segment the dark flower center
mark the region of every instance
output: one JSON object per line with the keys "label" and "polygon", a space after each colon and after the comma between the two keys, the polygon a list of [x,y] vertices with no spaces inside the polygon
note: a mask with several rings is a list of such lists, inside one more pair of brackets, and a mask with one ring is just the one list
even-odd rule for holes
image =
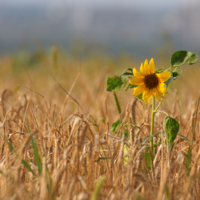
{"label": "dark flower center", "polygon": [[144,80],[146,87],[148,87],[150,89],[157,87],[159,81],[158,80],[158,76],[157,78],[156,74],[152,74],[145,76]]}

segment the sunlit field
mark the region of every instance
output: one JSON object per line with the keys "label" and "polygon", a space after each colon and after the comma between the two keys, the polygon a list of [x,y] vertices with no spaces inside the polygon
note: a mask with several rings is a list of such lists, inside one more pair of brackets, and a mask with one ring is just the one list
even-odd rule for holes
{"label": "sunlit field", "polygon": [[[150,136],[151,118],[151,101],[147,104],[140,99],[132,96],[133,89],[116,91],[121,108],[121,119],[123,123],[128,122],[126,127],[114,129],[113,124],[120,118],[111,92],[106,91],[107,78],[116,75],[120,75],[125,68],[139,68],[142,61],[133,59],[127,55],[123,55],[116,57],[95,54],[82,56],[67,53],[54,47],[48,51],[39,51],[32,54],[24,51],[12,55],[2,56],[0,60],[0,91],[1,95],[0,124],[0,199],[44,199],[93,200],[97,199],[108,200],[141,200],[200,199],[200,115],[198,109],[198,100],[200,89],[200,68],[199,63],[192,65],[184,65],[179,68],[182,72],[181,76],[169,85],[168,92],[160,108],[179,122],[179,132],[170,151],[167,147],[164,134],[157,135],[153,139],[156,145],[154,158],[150,164],[146,158],[150,141],[144,141]],[[156,113],[154,124],[154,133],[163,132],[163,125],[164,113]],[[169,67],[170,63],[159,59],[154,59],[156,68]],[[191,141],[194,133],[194,137],[192,148]]]}

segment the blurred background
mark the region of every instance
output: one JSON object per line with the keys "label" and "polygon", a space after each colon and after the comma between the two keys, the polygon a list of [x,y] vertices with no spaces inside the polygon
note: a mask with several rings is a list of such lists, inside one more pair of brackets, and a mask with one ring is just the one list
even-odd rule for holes
{"label": "blurred background", "polygon": [[49,49],[53,44],[71,53],[79,53],[83,58],[86,52],[99,55],[102,52],[115,56],[126,54],[135,59],[144,60],[144,58],[158,57],[164,57],[168,60],[173,52],[180,49],[185,49],[200,54],[200,27],[199,23],[200,15],[200,0],[170,0],[166,1],[150,0],[82,0],[27,0],[0,0],[0,55],[3,55],[15,52],[20,49],[25,49],[31,51],[38,49]]}

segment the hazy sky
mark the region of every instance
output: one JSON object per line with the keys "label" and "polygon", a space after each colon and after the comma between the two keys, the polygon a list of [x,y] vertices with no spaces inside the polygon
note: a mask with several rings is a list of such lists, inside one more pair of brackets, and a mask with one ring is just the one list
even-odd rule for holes
{"label": "hazy sky", "polygon": [[[57,43],[63,45],[67,48],[73,41],[74,36],[78,35],[84,38],[90,42],[97,41],[114,51],[118,48],[120,51],[124,49],[133,53],[133,49],[140,48],[140,52],[149,51],[157,46],[161,45],[163,34],[168,34],[180,49],[189,49],[185,47],[191,46],[191,52],[193,48],[200,49],[200,28],[199,24],[200,14],[200,0],[0,0],[0,27],[4,27],[0,32],[0,51],[4,52],[8,52],[21,44],[26,43],[30,45],[36,41],[43,41],[46,46]],[[98,17],[94,18],[95,10],[99,13]],[[41,9],[32,5],[41,5]],[[96,10],[89,7],[101,8]],[[77,5],[72,8],[70,4]],[[113,9],[103,9],[107,7]],[[136,55],[138,50],[134,50]]]}
{"label": "hazy sky", "polygon": [[152,0],[105,0],[55,0],[57,1],[53,0],[0,0],[0,3],[3,3],[13,5],[17,5],[22,6],[20,5],[43,4],[57,3],[68,4],[84,5],[91,6],[136,6],[148,8],[156,8],[170,6],[183,6],[199,4],[200,2],[199,0]]}

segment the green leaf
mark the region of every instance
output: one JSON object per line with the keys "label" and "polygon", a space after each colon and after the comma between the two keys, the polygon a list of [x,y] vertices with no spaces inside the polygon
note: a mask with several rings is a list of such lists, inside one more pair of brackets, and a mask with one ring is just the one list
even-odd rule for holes
{"label": "green leaf", "polygon": [[159,144],[161,142],[161,138],[158,138],[156,143],[154,143],[154,148],[156,148]]}
{"label": "green leaf", "polygon": [[171,72],[172,76],[177,78],[181,73],[183,71],[179,70],[179,72],[177,68],[176,68]]}
{"label": "green leaf", "polygon": [[180,134],[176,134],[182,137],[187,141],[189,142],[190,145],[190,142],[188,138]]}
{"label": "green leaf", "polygon": [[21,161],[24,166],[35,176],[36,176],[35,172],[31,169],[30,165],[23,159],[21,160],[23,161]]}
{"label": "green leaf", "polygon": [[178,121],[173,118],[169,116],[168,116],[166,117],[165,117],[163,125],[163,127],[167,137],[167,140],[169,149],[171,149],[174,141],[178,133],[179,129],[179,125]]}
{"label": "green leaf", "polygon": [[150,171],[151,168],[151,154],[148,152],[147,151],[144,155],[144,158],[147,166]]}
{"label": "green leaf", "polygon": [[6,141],[8,145],[12,152],[13,151],[17,156],[18,158],[19,156],[17,153],[17,152],[10,142],[9,143],[6,139]]}
{"label": "green leaf", "polygon": [[177,78],[178,77],[173,77],[173,75],[171,75],[171,76],[165,83],[167,87],[171,82]]}
{"label": "green leaf", "polygon": [[142,93],[137,96],[139,99],[142,99]]}
{"label": "green leaf", "polygon": [[178,72],[176,67],[171,73],[170,71],[171,75],[171,77],[164,83],[168,86],[173,80],[176,80],[181,73],[182,72]]}
{"label": "green leaf", "polygon": [[188,63],[190,65],[191,65],[197,62],[198,61],[198,57],[197,55],[193,53],[188,51],[180,50],[181,51],[177,51],[174,53],[173,54],[171,58],[171,66],[174,67],[182,65]]}
{"label": "green leaf", "polygon": [[27,122],[26,123],[26,124],[29,134],[31,134],[31,131],[29,126]]}
{"label": "green leaf", "polygon": [[160,69],[156,69],[155,73],[157,73],[158,74],[163,72],[163,68],[158,68]]}
{"label": "green leaf", "polygon": [[157,135],[161,134],[161,132],[157,132],[159,133],[156,133],[148,137],[144,140],[142,144],[146,143],[148,141],[153,137]]}
{"label": "green leaf", "polygon": [[132,199],[137,200],[143,200],[145,199],[141,196],[142,195],[134,192],[132,196]]}
{"label": "green leaf", "polygon": [[106,123],[105,118],[103,118],[101,119],[103,123]]}
{"label": "green leaf", "polygon": [[[33,173],[34,176],[36,176],[35,172],[31,169],[30,165],[23,159],[22,158],[21,163],[32,173]],[[19,158],[19,155],[16,150],[12,145],[11,143],[6,140],[6,141],[9,146],[9,147],[11,150],[12,151],[16,154],[17,158]]]}
{"label": "green leaf", "polygon": [[133,73],[131,68],[130,68],[125,68],[127,69],[123,70],[122,74],[123,74],[127,71],[131,71],[129,72],[132,73],[133,76]]}
{"label": "green leaf", "polygon": [[185,168],[188,176],[189,176],[191,168],[191,155],[192,157],[191,152],[191,147],[189,146],[187,155],[186,156],[186,163]]}
{"label": "green leaf", "polygon": [[102,189],[103,184],[106,179],[105,175],[104,177],[103,175],[98,181],[95,187],[95,189],[91,197],[91,200],[97,200],[98,199],[98,195],[100,191],[101,187]]}
{"label": "green leaf", "polygon": [[122,74],[122,77],[127,78],[127,79],[132,76],[133,76],[133,73],[126,72]]}
{"label": "green leaf", "polygon": [[150,147],[151,146],[142,146],[137,153],[136,157],[143,151],[147,151]]}
{"label": "green leaf", "polygon": [[166,200],[170,200],[171,198],[170,197],[170,193],[168,185],[166,185],[165,192]]}
{"label": "green leaf", "polygon": [[108,92],[112,92],[114,89],[114,91],[118,91],[125,87],[126,84],[128,79],[126,77],[122,77],[116,76],[112,78],[108,77],[107,80],[107,90]]}
{"label": "green leaf", "polygon": [[[38,149],[36,143],[34,141],[33,137],[31,137],[32,146],[36,162],[37,167],[38,165],[38,171],[40,175],[42,171],[42,164]],[[31,134],[31,131],[29,127],[28,123],[26,123],[29,134]]]}
{"label": "green leaf", "polygon": [[[126,91],[131,88],[139,87],[137,85],[133,85],[129,83],[129,84],[125,90]],[[139,99],[142,99],[142,93],[137,96]]]}
{"label": "green leaf", "polygon": [[34,138],[31,138],[33,151],[34,153],[35,158],[36,162],[37,167],[38,165],[38,171],[40,175],[42,171],[42,164],[38,149],[36,144],[33,139]]}
{"label": "green leaf", "polygon": [[128,138],[129,134],[129,131],[126,129],[124,132],[125,137]]}
{"label": "green leaf", "polygon": [[116,132],[117,127],[121,124],[121,120],[119,118],[117,121],[112,124],[111,131]]}

